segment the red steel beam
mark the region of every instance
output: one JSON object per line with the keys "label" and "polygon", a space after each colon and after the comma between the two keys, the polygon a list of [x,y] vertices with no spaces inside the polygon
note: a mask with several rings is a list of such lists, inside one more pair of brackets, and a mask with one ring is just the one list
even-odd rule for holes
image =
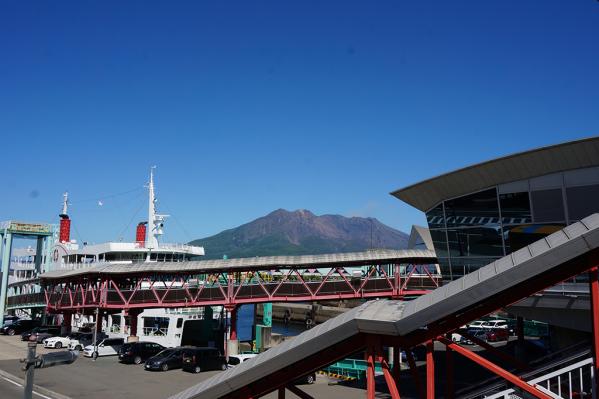
{"label": "red steel beam", "polygon": [[426,389],[427,399],[435,399],[435,378],[434,353],[434,345],[433,341],[426,342],[426,370],[427,374]]}
{"label": "red steel beam", "polygon": [[378,360],[382,366],[384,377],[392,399],[400,399],[399,389],[396,383],[398,383],[400,379],[395,380],[391,372],[388,364],[384,356],[379,353]]}
{"label": "red steel beam", "polygon": [[366,375],[367,389],[367,393],[366,395],[367,399],[375,399],[375,375],[374,352],[375,349],[373,345],[369,344],[365,353],[365,359],[367,363]]}
{"label": "red steel beam", "polygon": [[522,362],[514,357],[507,354],[499,350],[487,342],[476,337],[472,335],[467,332],[460,332],[460,335],[462,335],[477,345],[481,346],[489,352],[501,359],[513,365],[520,370],[528,370],[528,365]]}
{"label": "red steel beam", "polygon": [[520,388],[537,398],[542,399],[551,399],[551,397],[544,393],[534,386],[529,384],[521,378],[498,366],[484,358],[462,347],[443,337],[439,337],[439,341],[446,345],[449,348],[461,355],[469,359]]}

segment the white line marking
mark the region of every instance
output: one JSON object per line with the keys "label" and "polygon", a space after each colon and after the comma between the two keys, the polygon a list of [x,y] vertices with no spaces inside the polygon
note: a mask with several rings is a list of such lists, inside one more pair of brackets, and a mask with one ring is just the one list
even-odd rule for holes
{"label": "white line marking", "polygon": [[[2,376],[0,376],[2,379],[16,386],[23,388],[23,385],[20,384],[16,382]],[[32,393],[45,399],[52,399],[52,398],[39,393],[35,391],[32,392]]]}

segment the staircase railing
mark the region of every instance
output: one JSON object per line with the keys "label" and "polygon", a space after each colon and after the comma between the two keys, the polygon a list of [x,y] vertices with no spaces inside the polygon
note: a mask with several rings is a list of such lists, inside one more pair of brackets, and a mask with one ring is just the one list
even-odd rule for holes
{"label": "staircase railing", "polygon": [[[592,398],[596,399],[596,393],[591,390],[594,381],[593,366],[593,358],[590,357],[550,373],[533,379],[526,382],[537,388],[553,398],[557,399],[566,398],[572,399],[590,397],[592,392]],[[511,388],[485,397],[487,399],[492,399],[501,398],[510,399],[521,398],[525,396]]]}

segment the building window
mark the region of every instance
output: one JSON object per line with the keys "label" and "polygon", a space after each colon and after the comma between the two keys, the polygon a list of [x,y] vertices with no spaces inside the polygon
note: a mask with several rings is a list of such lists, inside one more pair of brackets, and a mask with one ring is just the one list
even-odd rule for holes
{"label": "building window", "polygon": [[472,228],[452,229],[447,229],[450,255],[452,258],[456,257],[496,257],[503,256],[503,246],[501,238],[501,230],[499,225],[489,225]]}
{"label": "building window", "polygon": [[446,230],[442,229],[438,229],[436,230],[430,230],[431,236],[437,257],[444,257],[448,256],[447,249]]}
{"label": "building window", "polygon": [[497,193],[495,188],[449,200],[445,202],[445,212],[447,227],[454,227],[477,226],[489,224],[499,224],[499,210],[497,200]]}
{"label": "building window", "polygon": [[588,186],[568,187],[566,190],[569,218],[572,221],[577,221],[586,217],[595,212],[599,212],[599,185],[586,185]]}
{"label": "building window", "polygon": [[445,223],[443,209],[443,205],[442,203],[437,206],[426,212],[427,222],[430,229],[441,228],[445,228]]}
{"label": "building window", "polygon": [[532,198],[534,219],[535,223],[542,222],[558,222],[565,221],[562,191],[561,189],[550,189],[548,190],[533,191],[531,194]]}
{"label": "building window", "polygon": [[532,223],[532,216],[530,208],[529,192],[517,192],[515,193],[510,193],[500,194],[499,197],[502,220],[503,225],[516,225]]}
{"label": "building window", "polygon": [[506,253],[510,253],[516,251],[541,239],[565,227],[565,224],[533,224],[513,226],[503,226],[504,235],[506,248]]}

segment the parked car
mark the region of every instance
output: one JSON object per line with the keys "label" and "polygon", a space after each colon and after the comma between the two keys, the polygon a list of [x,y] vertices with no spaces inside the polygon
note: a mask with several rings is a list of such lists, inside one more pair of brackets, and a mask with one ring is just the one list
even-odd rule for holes
{"label": "parked car", "polygon": [[3,325],[7,326],[11,324],[20,319],[18,316],[8,315],[4,317],[4,323]]}
{"label": "parked car", "polygon": [[[60,336],[56,336],[44,339],[42,342],[45,348],[54,348],[59,349],[64,348],[68,348],[72,340],[77,340],[84,334],[75,332],[65,337]],[[91,343],[91,338],[90,341]]]}
{"label": "parked car", "polygon": [[[470,335],[481,340],[486,341],[487,339],[486,331],[481,328],[482,329],[470,329],[466,332]],[[465,336],[461,336],[460,343],[465,344],[472,345],[475,343]]]}
{"label": "parked car", "polygon": [[294,381],[294,384],[313,384],[316,380],[316,373],[312,373],[298,379]]}
{"label": "parked car", "polygon": [[159,344],[151,342],[132,342],[123,344],[118,353],[120,362],[127,363],[141,364],[151,357],[154,356],[166,348]]}
{"label": "parked car", "polygon": [[[207,370],[225,370],[228,368],[226,358],[222,355],[218,349],[209,347],[199,347],[197,348],[186,348],[183,352],[183,363],[182,367],[184,371],[188,371],[196,373]],[[242,361],[242,355],[239,355],[237,364]],[[228,361],[231,361],[232,356],[230,356]],[[246,357],[247,360],[250,357]]]}
{"label": "parked car", "polygon": [[169,348],[162,351],[150,358],[146,361],[144,366],[145,370],[150,370],[167,371],[173,369],[182,368],[183,364],[183,356],[187,348],[181,347],[176,348]]}
{"label": "parked car", "polygon": [[497,319],[486,321],[482,324],[482,328],[489,329],[498,329],[496,328],[508,329],[508,324],[507,320]]}
{"label": "parked car", "polygon": [[488,342],[508,341],[509,337],[509,330],[506,328],[496,328],[486,331],[486,338]]}
{"label": "parked car", "polygon": [[229,358],[228,363],[229,367],[233,367],[252,358],[257,356],[257,354],[253,353],[249,353],[245,354],[229,355]]}
{"label": "parked car", "polygon": [[486,322],[483,320],[476,320],[466,326],[469,329],[479,329],[483,327],[483,324]]}
{"label": "parked car", "polygon": [[32,329],[21,334],[21,339],[24,341],[34,341],[34,340],[38,343],[42,343],[44,339],[58,335],[60,335],[61,330],[61,326],[39,326]]}
{"label": "parked car", "polygon": [[91,357],[95,359],[100,356],[106,356],[117,355],[119,350],[124,343],[124,338],[105,338],[100,341],[99,339],[97,345],[89,345],[84,347],[83,352],[84,357]]}
{"label": "parked car", "polygon": [[[93,344],[93,333],[79,333],[80,335],[76,338],[70,340],[68,346],[68,350],[74,350],[81,351],[87,346]],[[108,337],[105,333],[99,333],[97,336],[97,340],[101,340]]]}
{"label": "parked car", "polygon": [[36,327],[41,325],[41,321],[39,320],[19,319],[7,325],[5,324],[0,331],[2,334],[11,335],[20,334],[26,331],[28,331]]}

